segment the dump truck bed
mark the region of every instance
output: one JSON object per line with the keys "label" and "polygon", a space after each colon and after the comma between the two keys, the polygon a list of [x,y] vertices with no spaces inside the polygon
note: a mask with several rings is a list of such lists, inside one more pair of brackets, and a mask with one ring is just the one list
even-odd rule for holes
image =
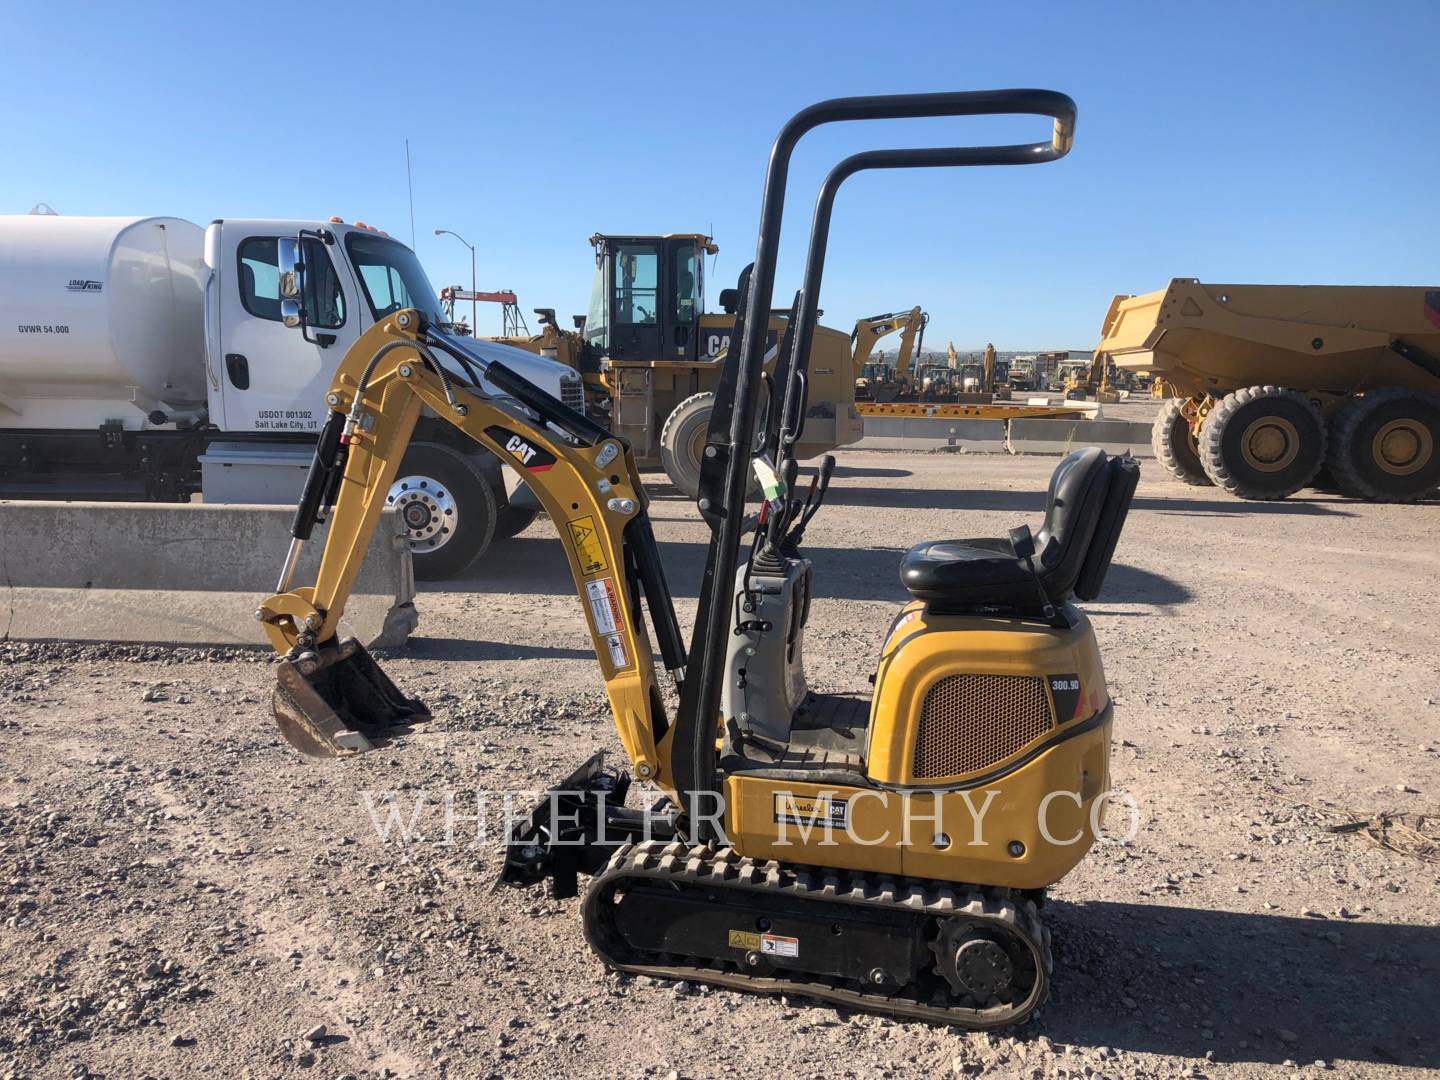
{"label": "dump truck bed", "polygon": [[[1274,384],[1309,391],[1349,394],[1386,384],[1440,392],[1440,287],[1206,284],[1194,279],[1174,279],[1165,289],[1130,297],[1116,296],[1107,312],[1098,351],[1109,353],[1118,368],[1156,373],[1170,383],[1179,397],[1206,393],[1219,396],[1247,386]],[[1398,342],[1409,358],[1392,347]]]}

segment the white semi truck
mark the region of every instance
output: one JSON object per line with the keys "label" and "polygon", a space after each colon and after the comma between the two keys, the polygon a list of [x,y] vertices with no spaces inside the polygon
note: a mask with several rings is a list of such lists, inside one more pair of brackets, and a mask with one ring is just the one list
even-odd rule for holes
{"label": "white semi truck", "polygon": [[[0,217],[0,498],[188,500],[197,494],[207,503],[290,503],[297,500],[326,411],[325,393],[346,349],[376,320],[401,307],[418,307],[445,322],[436,293],[411,249],[362,222],[218,219],[206,227],[169,217],[77,217],[31,214]],[[537,505],[493,456],[449,435],[449,425],[424,416],[391,495],[409,536],[418,578],[452,577],[474,561],[495,538],[515,535],[533,519]],[[469,344],[576,408],[584,408],[580,375],[561,363],[500,344],[476,340]],[[280,238],[297,239],[307,270],[307,311],[303,333],[282,322],[277,249]]]}

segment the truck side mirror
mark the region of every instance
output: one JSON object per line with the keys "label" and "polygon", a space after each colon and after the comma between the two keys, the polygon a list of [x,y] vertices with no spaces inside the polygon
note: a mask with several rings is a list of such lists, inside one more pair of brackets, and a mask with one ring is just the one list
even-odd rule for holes
{"label": "truck side mirror", "polygon": [[277,239],[278,288],[281,299],[280,310],[282,323],[290,328],[304,327],[304,313],[301,301],[304,285],[304,268],[300,255],[299,240],[295,237],[282,237]]}
{"label": "truck side mirror", "polygon": [[303,269],[300,256],[298,237],[279,237],[277,241],[277,266],[279,277],[279,293],[282,298],[298,300],[301,295],[302,285],[301,276]]}

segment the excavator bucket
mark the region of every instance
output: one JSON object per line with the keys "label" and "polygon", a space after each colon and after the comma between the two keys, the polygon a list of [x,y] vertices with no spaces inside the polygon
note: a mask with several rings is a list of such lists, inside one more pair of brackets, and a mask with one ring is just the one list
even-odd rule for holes
{"label": "excavator bucket", "polygon": [[339,644],[298,658],[280,660],[272,702],[275,721],[285,739],[303,754],[319,758],[354,755],[385,745],[390,739],[411,732],[412,725],[431,719],[428,709],[418,700],[406,698],[356,639],[349,638]]}

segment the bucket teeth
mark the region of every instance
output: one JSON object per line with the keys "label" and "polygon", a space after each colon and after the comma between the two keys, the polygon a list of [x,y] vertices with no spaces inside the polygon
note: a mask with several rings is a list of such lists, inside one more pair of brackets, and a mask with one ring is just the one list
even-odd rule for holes
{"label": "bucket teeth", "polygon": [[282,660],[277,667],[277,682],[272,698],[275,721],[282,735],[294,748],[311,757],[349,756],[367,751],[411,730],[412,725],[431,718],[423,703],[405,697],[354,638],[296,658]]}

